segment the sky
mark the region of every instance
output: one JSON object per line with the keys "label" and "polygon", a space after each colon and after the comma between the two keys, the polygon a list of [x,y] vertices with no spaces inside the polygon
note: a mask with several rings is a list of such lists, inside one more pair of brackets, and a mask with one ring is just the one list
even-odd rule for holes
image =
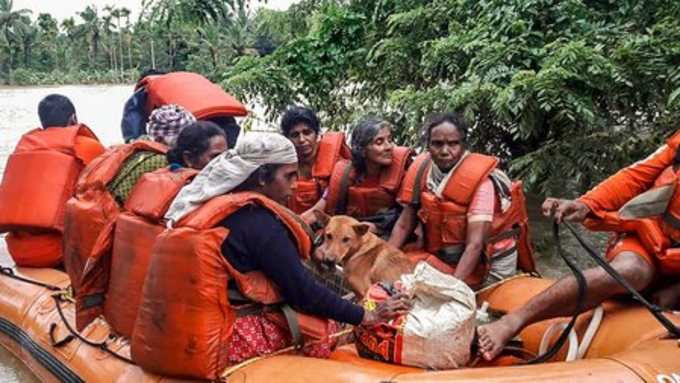
{"label": "sky", "polygon": [[[25,8],[31,10],[34,17],[41,13],[50,13],[60,21],[71,16],[76,16],[76,12],[82,11],[88,5],[94,4],[100,11],[107,5],[115,5],[119,7],[126,7],[132,11],[131,17],[131,21],[136,20],[141,7],[141,0],[14,0],[14,9],[21,9]],[[268,0],[266,4],[256,5],[281,10],[285,9],[296,0]]]}

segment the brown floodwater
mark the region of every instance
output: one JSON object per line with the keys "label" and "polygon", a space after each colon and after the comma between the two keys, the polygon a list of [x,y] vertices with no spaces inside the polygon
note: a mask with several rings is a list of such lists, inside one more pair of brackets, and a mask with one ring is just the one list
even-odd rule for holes
{"label": "brown floodwater", "polygon": [[[109,145],[123,142],[120,130],[120,120],[124,103],[133,90],[132,86],[115,86],[106,85],[100,86],[25,87],[21,88],[0,88],[0,175],[3,171],[8,157],[22,134],[38,126],[37,105],[42,98],[51,93],[59,93],[68,96],[76,107],[79,120],[89,126],[105,144]],[[528,196],[528,208],[530,216],[532,238],[535,245],[539,272],[546,277],[556,278],[568,272],[561,259],[554,254],[551,223],[540,215],[541,196]],[[7,351],[0,347],[0,382],[12,382],[25,383],[37,381],[30,371],[17,359]],[[574,240],[565,233],[564,244],[565,250],[573,256],[582,267],[588,267],[592,264]],[[11,265],[11,260],[6,257],[5,241],[0,238],[0,265]],[[606,240],[606,236],[587,234],[588,238],[602,248]]]}

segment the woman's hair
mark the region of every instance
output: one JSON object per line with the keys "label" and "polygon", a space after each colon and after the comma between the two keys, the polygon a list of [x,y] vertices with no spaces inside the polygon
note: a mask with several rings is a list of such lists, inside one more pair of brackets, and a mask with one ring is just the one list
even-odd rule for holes
{"label": "woman's hair", "polygon": [[285,137],[289,137],[291,130],[297,125],[301,123],[307,126],[317,134],[319,134],[320,128],[320,124],[317,116],[310,108],[295,106],[290,106],[283,115],[281,121],[281,129],[282,133]]}
{"label": "woman's hair", "polygon": [[184,160],[184,155],[186,152],[191,159],[196,159],[206,152],[210,146],[210,141],[213,137],[218,136],[226,137],[225,133],[219,126],[212,122],[208,121],[197,121],[186,127],[181,131],[173,147],[167,152],[166,157],[169,163],[176,163],[186,167],[187,165]]}
{"label": "woman's hair", "polygon": [[361,175],[365,174],[366,170],[367,161],[365,152],[367,147],[373,140],[382,128],[392,128],[392,125],[388,122],[380,118],[373,116],[369,116],[361,119],[353,129],[351,136],[351,141],[352,163],[357,173]]}
{"label": "woman's hair", "polygon": [[427,147],[429,145],[432,129],[439,125],[447,122],[455,126],[461,134],[463,143],[466,142],[468,131],[468,126],[466,121],[460,114],[453,112],[445,112],[431,115],[428,119],[423,129],[423,138]]}
{"label": "woman's hair", "polygon": [[275,176],[276,171],[283,165],[279,164],[265,164],[267,165],[262,165],[255,170],[247,179],[234,189],[234,191],[247,191],[255,189],[263,183],[267,184],[273,181]]}

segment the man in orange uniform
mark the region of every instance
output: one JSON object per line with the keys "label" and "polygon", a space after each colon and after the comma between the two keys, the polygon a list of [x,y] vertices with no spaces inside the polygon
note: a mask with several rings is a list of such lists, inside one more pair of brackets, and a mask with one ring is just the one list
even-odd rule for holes
{"label": "man in orange uniform", "polygon": [[62,258],[61,252],[63,224],[63,211],[66,200],[70,197],[79,174],[85,166],[105,150],[95,135],[84,125],[78,123],[75,109],[71,101],[63,95],[54,94],[46,96],[39,104],[38,111],[42,126],[23,135],[9,159],[0,189],[0,232],[9,231],[6,240],[9,252],[17,265],[33,267],[53,267],[58,265]]}
{"label": "man in orange uniform", "polygon": [[[669,308],[676,306],[679,293],[677,279],[680,274],[680,250],[676,246],[680,240],[680,190],[677,186],[678,176],[680,136],[680,131],[649,157],[619,171],[576,200],[568,200],[549,198],[543,203],[543,215],[554,217],[558,223],[562,221],[583,222],[589,229],[620,232],[618,239],[608,250],[606,256],[612,267],[632,286],[639,291],[664,282],[669,286],[656,293],[653,299]],[[507,342],[527,325],[547,319],[572,315],[577,305],[578,286],[575,277],[570,276],[562,279],[498,321],[479,328],[479,342],[483,357],[489,361],[499,354]],[[626,293],[625,289],[600,266],[584,271],[588,288],[584,303],[584,310],[591,309],[614,295]]]}

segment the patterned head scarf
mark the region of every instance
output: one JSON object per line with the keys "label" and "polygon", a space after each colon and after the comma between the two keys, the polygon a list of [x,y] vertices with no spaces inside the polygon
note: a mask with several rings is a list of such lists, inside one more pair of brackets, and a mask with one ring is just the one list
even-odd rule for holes
{"label": "patterned head scarf", "polygon": [[147,133],[156,141],[172,147],[182,129],[191,124],[196,122],[196,118],[189,111],[178,105],[172,104],[168,104],[155,109],[151,114],[147,126]]}
{"label": "patterned head scarf", "polygon": [[278,133],[261,133],[251,132],[245,134],[237,143],[235,148],[229,150],[215,158],[204,168],[200,172],[191,183],[183,187],[172,203],[165,217],[170,222],[176,222],[199,207],[205,202],[214,197],[230,192],[245,181],[262,165],[275,164],[295,164],[299,161],[295,148],[291,141]]}

